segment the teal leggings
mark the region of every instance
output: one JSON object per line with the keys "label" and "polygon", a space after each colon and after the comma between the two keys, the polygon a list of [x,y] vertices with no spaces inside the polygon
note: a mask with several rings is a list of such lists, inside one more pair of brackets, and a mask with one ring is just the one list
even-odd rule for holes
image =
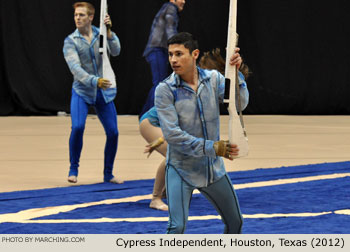
{"label": "teal leggings", "polygon": [[[241,233],[241,230],[243,222],[236,194],[232,186],[231,180],[229,178],[227,174],[209,186],[202,188],[197,188],[212,204],[220,215],[225,226],[224,233],[234,234]],[[166,173],[166,187],[169,209],[169,218],[167,232],[169,234],[184,233],[188,219],[189,207],[193,191],[195,187],[191,186],[182,179],[173,167],[169,166],[168,165]]]}

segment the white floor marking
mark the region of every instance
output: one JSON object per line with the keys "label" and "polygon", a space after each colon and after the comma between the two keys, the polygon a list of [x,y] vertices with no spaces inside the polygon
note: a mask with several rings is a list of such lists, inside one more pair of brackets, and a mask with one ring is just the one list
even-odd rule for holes
{"label": "white floor marking", "polygon": [[[151,221],[167,221],[169,217],[154,217],[132,218],[111,218],[89,219],[83,219],[75,220],[71,219],[61,220],[60,219],[54,220],[31,220],[37,218],[72,211],[79,208],[84,208],[92,206],[107,204],[114,204],[130,202],[135,202],[152,198],[151,194],[147,195],[135,196],[117,199],[111,199],[94,202],[85,203],[70,205],[66,205],[49,207],[28,209],[14,213],[0,214],[0,223],[8,222],[25,223],[62,223],[85,222],[117,222],[126,221],[130,222]],[[295,183],[305,182],[318,180],[342,178],[345,177],[350,177],[350,173],[335,173],[337,174],[332,174],[297,178],[255,182],[242,184],[233,185],[236,190],[248,188],[262,187]],[[244,218],[263,218],[286,217],[308,217],[334,213],[335,214],[339,214],[350,215],[350,209],[345,209],[332,212],[310,213],[268,214],[263,214],[243,215]],[[189,220],[199,220],[220,219],[221,216],[209,215],[207,216],[193,216],[189,217]],[[194,193],[200,193],[196,189]]]}

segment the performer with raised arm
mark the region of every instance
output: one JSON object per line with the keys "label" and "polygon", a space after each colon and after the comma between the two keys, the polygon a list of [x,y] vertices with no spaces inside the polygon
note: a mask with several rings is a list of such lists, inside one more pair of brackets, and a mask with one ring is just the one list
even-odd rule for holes
{"label": "performer with raised arm", "polygon": [[[83,144],[83,135],[88,111],[90,106],[94,106],[99,119],[103,125],[107,138],[104,153],[104,167],[103,178],[104,182],[121,183],[124,181],[113,176],[112,172],[118,145],[118,138],[119,134],[117,124],[117,112],[113,101],[116,95],[116,87],[111,87],[113,80],[104,78],[102,71],[102,57],[99,51],[99,38],[100,30],[96,27],[92,25],[95,9],[92,4],[85,2],[78,2],[73,5],[74,11],[74,20],[77,29],[65,39],[63,49],[64,57],[74,78],[72,90],[71,105],[71,115],[72,127],[69,141],[70,167],[68,178],[68,182],[77,183],[78,170],[81,152]],[[112,22],[108,13],[104,18],[104,24],[108,26],[107,35],[108,47],[112,56],[118,56],[121,50],[119,39],[115,33],[111,31]]]}
{"label": "performer with raised arm", "polygon": [[[193,190],[198,189],[214,206],[220,214],[225,225],[225,233],[240,233],[243,222],[237,198],[230,179],[226,173],[222,157],[232,160],[239,154],[239,150],[235,144],[230,144],[226,141],[220,140],[220,123],[219,102],[224,100],[225,77],[216,70],[205,70],[196,66],[196,61],[199,55],[198,43],[190,33],[179,33],[168,40],[168,47],[169,61],[174,72],[157,87],[155,97],[155,104],[164,137],[168,144],[168,149],[166,165],[166,186],[169,210],[169,219],[167,233],[184,233],[188,219],[189,205]],[[238,47],[229,58],[230,65],[239,67],[242,61]],[[248,91],[246,86],[240,89],[242,97],[248,97]],[[248,102],[248,98],[242,100]]]}

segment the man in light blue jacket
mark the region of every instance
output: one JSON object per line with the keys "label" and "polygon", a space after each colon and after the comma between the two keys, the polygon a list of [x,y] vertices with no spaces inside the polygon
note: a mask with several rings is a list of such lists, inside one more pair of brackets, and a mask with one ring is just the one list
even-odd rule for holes
{"label": "man in light blue jacket", "polygon": [[[214,206],[220,214],[225,225],[225,233],[240,233],[243,221],[236,195],[225,169],[222,157],[232,160],[240,152],[236,145],[220,140],[220,118],[219,103],[224,99],[225,77],[216,70],[207,70],[197,67],[196,62],[199,55],[198,44],[190,33],[179,33],[168,40],[168,47],[169,61],[174,72],[157,87],[155,97],[155,102],[162,131],[168,145],[166,168],[166,187],[169,211],[168,233],[184,233],[188,217],[189,206],[193,190],[198,189]],[[248,90],[245,82],[240,82],[240,93],[243,109],[248,105]],[[230,57],[230,64],[239,67],[242,60],[236,47],[235,54]]]}
{"label": "man in light blue jacket", "polygon": [[[118,145],[118,138],[119,134],[117,124],[117,112],[113,101],[117,92],[116,88],[110,88],[111,84],[110,80],[102,78],[102,58],[99,52],[99,29],[92,25],[95,11],[94,6],[86,2],[78,2],[73,5],[74,11],[74,19],[77,29],[65,39],[63,49],[64,57],[74,78],[72,91],[71,104],[71,114],[72,128],[69,141],[70,163],[70,168],[68,177],[68,181],[72,183],[77,183],[78,170],[81,152],[83,144],[83,135],[88,111],[90,106],[94,106],[97,114],[104,128],[107,137],[104,154],[104,182],[118,183],[122,183],[123,181],[113,176],[112,171]],[[107,26],[108,48],[112,56],[117,56],[120,52],[120,44],[119,39],[116,35],[110,28],[112,24],[109,15],[106,15],[104,22]]]}

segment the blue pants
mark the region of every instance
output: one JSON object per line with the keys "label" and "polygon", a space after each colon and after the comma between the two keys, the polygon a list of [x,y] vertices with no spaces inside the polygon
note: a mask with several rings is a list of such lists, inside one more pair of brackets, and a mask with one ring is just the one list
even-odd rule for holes
{"label": "blue pants", "polygon": [[[97,115],[103,126],[107,137],[104,153],[104,181],[109,182],[114,177],[112,173],[114,161],[116,155],[118,143],[118,138],[119,134],[117,126],[117,114],[115,106],[113,102],[105,103],[101,90],[99,88],[97,92],[96,103],[92,105],[95,107]],[[73,175],[77,176],[78,174],[79,161],[83,144],[83,137],[87,115],[90,105],[86,103],[82,97],[80,97],[72,88],[71,107],[71,115],[72,127],[69,141],[70,161],[70,167],[69,176]]]}
{"label": "blue pants", "polygon": [[[221,178],[221,179],[206,187],[202,188],[197,188],[212,204],[220,215],[225,225],[224,233],[236,234],[241,232],[243,221],[240,210],[238,201],[230,179],[227,174]],[[168,165],[166,173],[166,188],[169,210],[169,218],[167,232],[169,234],[184,233],[188,219],[189,207],[193,191],[196,188],[186,183],[179,175],[173,167],[169,166]]]}
{"label": "blue pants", "polygon": [[151,68],[152,76],[152,81],[153,85],[150,91],[149,92],[147,99],[143,107],[139,116],[140,119],[144,113],[154,106],[154,95],[157,85],[167,77],[168,77],[168,53],[166,49],[162,48],[154,48],[151,53],[149,53],[146,57],[146,59],[149,64]]}

